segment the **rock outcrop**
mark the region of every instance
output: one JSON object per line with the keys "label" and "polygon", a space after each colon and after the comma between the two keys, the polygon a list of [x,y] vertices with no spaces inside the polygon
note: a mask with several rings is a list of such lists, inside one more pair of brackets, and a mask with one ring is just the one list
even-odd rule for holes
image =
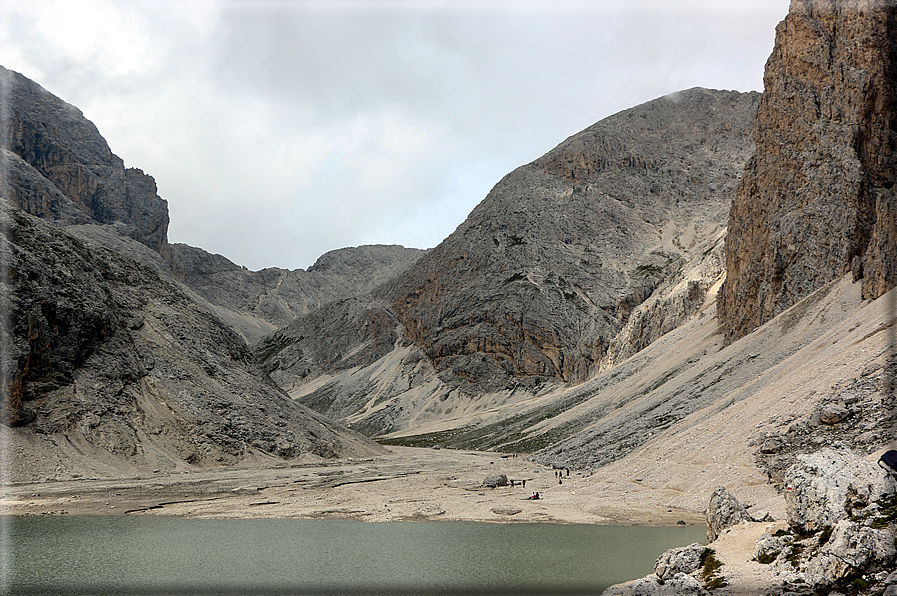
{"label": "rock outcrop", "polygon": [[863,278],[863,298],[875,299],[897,283],[897,201],[895,197],[897,114],[897,7],[893,2],[868,2],[864,0],[792,0],[789,15],[778,25],[774,50],[766,65],[763,94],[757,114],[754,135],[757,149],[748,164],[730,213],[726,241],[726,280],[719,296],[719,314],[729,341],[738,339],[829,282],[852,270],[855,279]]}
{"label": "rock outcrop", "polygon": [[711,549],[696,542],[688,546],[670,549],[659,556],[655,564],[654,573],[642,578],[613,586],[603,592],[601,596],[647,596],[682,595],[705,596],[709,593],[695,575],[701,568],[707,556],[713,553]]}
{"label": "rock outcrop", "polygon": [[654,572],[661,584],[672,579],[679,573],[689,574],[700,569],[709,547],[696,543],[687,546],[670,549],[662,554],[655,563]]}
{"label": "rock outcrop", "polygon": [[721,531],[744,521],[750,521],[751,518],[743,504],[738,501],[725,487],[718,487],[711,495],[709,504],[705,514],[706,523],[708,528],[707,535],[708,542],[712,542],[719,536]]}
{"label": "rock outcrop", "polygon": [[826,589],[839,581],[862,572],[878,571],[889,568],[893,563],[897,552],[894,533],[886,530],[870,528],[848,520],[842,520],[836,524],[830,537],[820,549],[818,553],[808,564],[805,574],[807,584],[816,589]]}
{"label": "rock outcrop", "polygon": [[781,586],[768,586],[768,594],[789,593],[793,587],[808,587],[817,593],[881,594],[885,586],[891,583],[890,577],[897,555],[895,540],[897,536],[897,483],[881,468],[848,450],[826,449],[800,457],[799,462],[788,470],[786,477],[789,481],[785,491],[789,529],[779,529],[775,536],[762,535],[755,546],[756,560],[761,564],[772,565],[781,581]]}
{"label": "rock outcrop", "polygon": [[710,593],[703,587],[697,579],[685,573],[679,573],[665,582],[660,582],[656,575],[650,575],[635,581],[610,587],[602,593],[602,596],[706,596]]}
{"label": "rock outcrop", "polygon": [[24,76],[0,66],[0,146],[3,150],[3,166],[0,170],[6,200],[27,213],[62,224],[117,224],[122,233],[158,252],[162,252],[167,242],[168,214],[167,203],[158,196],[155,181],[139,169],[125,168],[121,159],[114,155],[94,125],[75,107],[58,98]]}
{"label": "rock outcrop", "polygon": [[785,493],[789,523],[801,533],[811,533],[836,524],[843,519],[861,514],[883,496],[897,492],[897,483],[876,464],[863,460],[849,450],[826,449],[799,457],[799,461],[788,469],[785,475]]}

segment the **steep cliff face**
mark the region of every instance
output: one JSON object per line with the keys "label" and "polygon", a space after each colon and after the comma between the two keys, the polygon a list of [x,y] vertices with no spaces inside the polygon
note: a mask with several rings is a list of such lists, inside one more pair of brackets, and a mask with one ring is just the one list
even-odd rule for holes
{"label": "steep cliff face", "polygon": [[258,455],[289,458],[307,456],[330,457],[377,453],[379,447],[290,400],[262,371],[243,340],[176,285],[161,279],[146,267],[113,252],[72,238],[61,230],[3,203],[0,250],[10,273],[4,284],[4,376],[2,422],[39,441],[46,439],[74,447],[87,460],[92,450],[139,470],[184,465],[228,465]]}
{"label": "steep cliff face", "polygon": [[726,251],[727,278],[720,294],[719,313],[729,341],[736,340],[832,280],[852,270],[856,279],[863,278],[863,297],[869,299],[880,296],[897,281],[897,200],[895,194],[897,130],[897,7],[891,2],[870,2],[859,0],[793,0],[787,18],[777,27],[776,44],[765,70],[765,90],[760,102],[754,135],[757,148],[749,163],[729,217]]}
{"label": "steep cliff face", "polygon": [[167,239],[168,216],[167,203],[157,195],[155,180],[138,169],[124,167],[122,160],[113,154],[95,126],[76,108],[55,96],[22,75],[0,67],[0,109],[2,124],[0,147],[4,148],[2,173],[6,177],[7,200],[27,213],[64,224],[79,223],[122,224],[121,229],[127,236],[157,251],[162,251]]}

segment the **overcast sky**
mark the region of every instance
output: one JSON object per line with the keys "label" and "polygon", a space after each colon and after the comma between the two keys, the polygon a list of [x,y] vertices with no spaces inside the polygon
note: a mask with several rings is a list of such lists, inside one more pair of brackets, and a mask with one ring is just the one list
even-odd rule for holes
{"label": "overcast sky", "polygon": [[266,267],[307,268],[324,252],[341,247],[380,243],[429,248],[450,234],[508,171],[539,157],[569,136],[610,114],[678,90],[699,86],[719,89],[762,90],[763,67],[773,47],[775,25],[787,15],[789,0],[394,1],[34,0],[0,0],[0,64],[32,79],[84,112],[128,167],[138,167],[154,177],[170,211],[169,241],[196,245],[254,270]]}

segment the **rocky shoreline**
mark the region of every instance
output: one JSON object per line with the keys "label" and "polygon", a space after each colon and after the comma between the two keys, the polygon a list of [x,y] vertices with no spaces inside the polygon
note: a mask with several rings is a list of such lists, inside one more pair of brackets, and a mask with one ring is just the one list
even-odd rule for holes
{"label": "rocky shoreline", "polygon": [[[722,486],[712,493],[706,513],[709,545],[695,544],[670,550],[659,556],[652,575],[607,589],[603,596],[694,595],[719,594],[776,596],[789,594],[880,594],[891,596],[897,594],[897,533],[897,472],[886,469],[845,449],[825,449],[803,456],[785,472],[784,499],[786,503],[786,519],[777,521],[768,511],[750,511]],[[752,551],[745,552],[753,540]]]}

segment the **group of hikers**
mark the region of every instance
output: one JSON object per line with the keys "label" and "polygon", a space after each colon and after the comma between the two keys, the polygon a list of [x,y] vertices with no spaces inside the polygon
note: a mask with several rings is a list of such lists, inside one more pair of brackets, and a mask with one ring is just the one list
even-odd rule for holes
{"label": "group of hikers", "polygon": [[[570,468],[565,467],[555,470],[555,477],[558,481],[559,484],[563,484],[563,479],[565,476],[569,478],[570,474]],[[540,500],[540,492],[533,492],[526,500]],[[520,482],[523,487],[525,487],[526,480],[522,480],[518,482]],[[511,479],[511,486],[515,486],[515,481]]]}

